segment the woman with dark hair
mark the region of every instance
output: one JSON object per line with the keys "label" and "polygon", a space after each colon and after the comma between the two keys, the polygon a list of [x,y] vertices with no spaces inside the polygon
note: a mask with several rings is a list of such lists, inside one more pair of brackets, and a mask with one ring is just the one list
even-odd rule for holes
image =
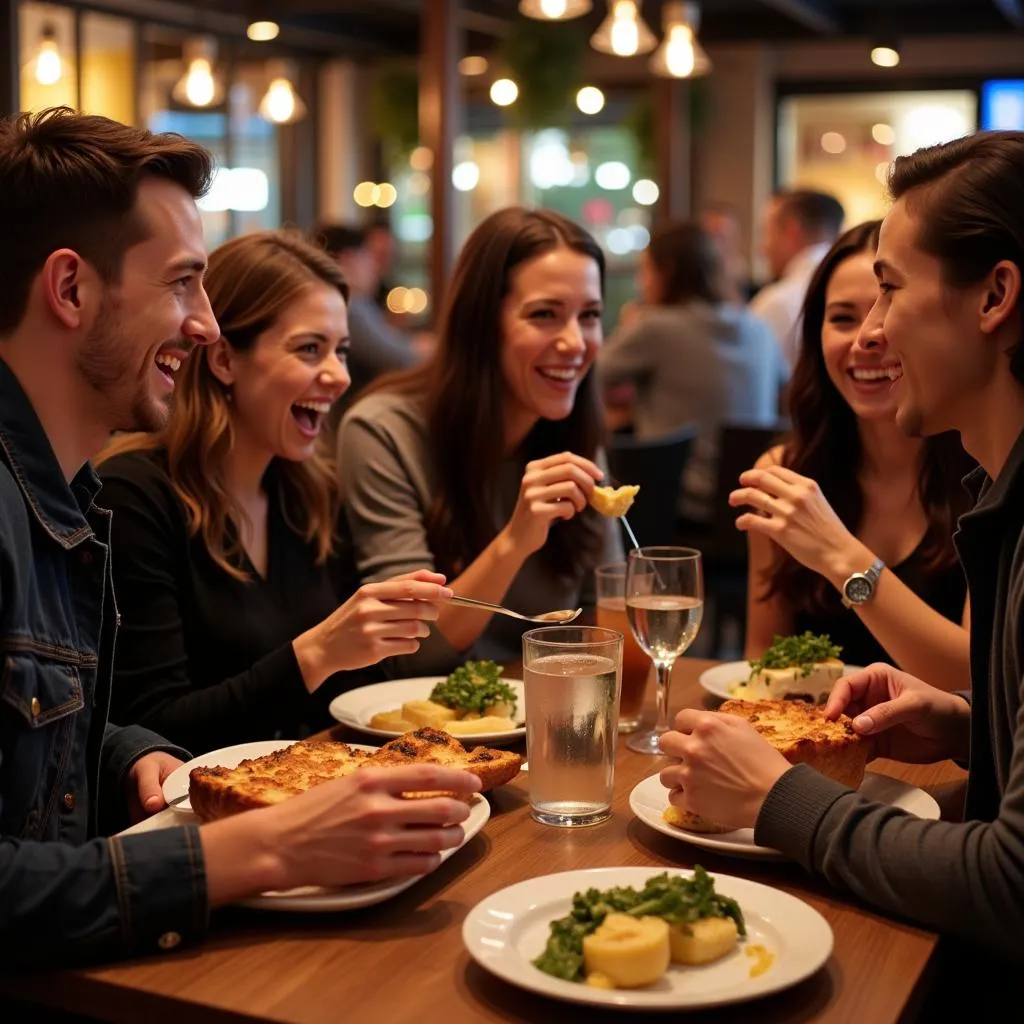
{"label": "woman with dark hair", "polygon": [[[525,614],[576,606],[596,564],[622,557],[616,522],[603,519],[587,506],[593,488],[601,479],[602,414],[590,368],[602,339],[603,253],[592,237],[568,219],[549,211],[509,208],[489,216],[469,237],[457,261],[441,320],[437,353],[425,366],[379,381],[346,415],[339,433],[338,460],[344,503],[359,572],[365,580],[417,569],[434,569],[449,576],[454,593],[506,604]],[[419,653],[392,671],[446,671],[466,654],[498,660],[519,656],[522,629],[512,620],[450,605],[444,608]]]}
{"label": "woman with dark hair", "polygon": [[805,301],[802,347],[792,381],[790,399],[792,432],[785,444],[766,453],[754,469],[744,473],[729,503],[752,508],[737,519],[737,526],[748,533],[750,556],[746,653],[758,657],[776,636],[810,631],[827,635],[843,648],[843,661],[860,665],[886,660],[947,689],[968,688],[970,679],[965,580],[951,539],[959,516],[971,506],[961,480],[972,466],[956,435],[948,433],[925,439],[906,437],[897,426],[892,382],[899,370],[880,332],[861,328],[879,293],[873,266],[880,222],[869,222],[849,230],[837,240],[816,271]]}
{"label": "woman with dark hair", "polygon": [[611,337],[597,358],[600,382],[607,390],[630,384],[635,392],[632,413],[633,433],[641,440],[661,438],[689,422],[697,423],[699,432],[683,476],[680,512],[694,524],[706,524],[711,517],[716,480],[721,426],[727,422],[769,427],[777,421],[780,392],[788,377],[788,366],[768,326],[740,307],[725,301],[723,256],[711,237],[695,222],[681,222],[654,233],[647,249],[640,256],[637,278],[643,304],[635,316]]}
{"label": "woman with dark hair", "polygon": [[230,744],[276,737],[296,738],[329,722],[325,704],[334,693],[367,680],[353,672],[391,655],[412,652],[446,596],[442,577],[426,573],[356,589],[352,578],[346,579],[338,535],[339,507],[335,470],[320,449],[322,428],[331,406],[348,388],[347,287],[333,259],[297,237],[281,231],[236,237],[211,253],[204,283],[222,335],[179,367],[170,362],[163,371],[176,377],[171,416],[161,432],[118,438],[102,458],[103,506],[112,509],[112,567],[121,620],[114,670],[112,719],[124,724],[140,722],[196,753]]}

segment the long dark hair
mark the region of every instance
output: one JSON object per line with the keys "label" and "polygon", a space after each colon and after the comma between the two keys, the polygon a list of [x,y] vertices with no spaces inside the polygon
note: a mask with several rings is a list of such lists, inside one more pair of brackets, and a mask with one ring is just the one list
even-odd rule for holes
{"label": "long dark hair", "polygon": [[[598,243],[577,224],[555,212],[514,207],[497,211],[482,222],[468,238],[457,260],[440,320],[436,353],[424,366],[383,378],[367,390],[406,394],[423,402],[428,424],[428,454],[436,472],[437,492],[425,518],[428,537],[438,570],[455,575],[478,556],[496,535],[493,510],[501,464],[507,456],[503,413],[506,395],[501,366],[501,306],[509,291],[511,273],[518,265],[562,246],[595,260],[604,292],[605,259]],[[580,385],[571,414],[562,421],[539,420],[525,439],[519,453],[529,461],[567,450],[593,459],[604,439],[603,416],[594,376],[590,371]],[[556,574],[576,578],[597,564],[604,530],[600,517],[590,508],[570,520],[554,525],[541,555]]]}
{"label": "long dark hair", "polygon": [[[786,467],[817,482],[823,494],[846,528],[855,533],[864,513],[864,497],[858,480],[863,456],[856,415],[833,384],[826,367],[821,339],[825,315],[827,287],[835,271],[847,258],[877,248],[880,221],[871,221],[850,229],[839,237],[822,261],[810,283],[804,303],[801,350],[793,373],[789,401],[792,430],[784,444],[782,462]],[[970,508],[970,498],[960,481],[972,466],[956,434],[948,433],[925,439],[916,489],[929,525],[918,554],[925,572],[937,572],[953,564],[957,556],[951,539],[959,516]],[[836,601],[834,588],[819,574],[807,568],[780,547],[765,577],[767,588],[763,598],[778,596],[793,608],[803,611],[821,611]]]}
{"label": "long dark hair", "polygon": [[723,301],[724,289],[724,273],[721,255],[711,236],[696,221],[685,221],[671,224],[653,233],[647,249],[648,257],[659,274],[661,289],[659,305],[677,305],[697,298],[712,304]]}

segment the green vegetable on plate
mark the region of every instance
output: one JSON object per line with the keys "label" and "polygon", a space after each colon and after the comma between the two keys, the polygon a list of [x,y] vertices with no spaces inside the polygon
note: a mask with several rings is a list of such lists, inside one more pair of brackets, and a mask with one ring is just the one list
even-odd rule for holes
{"label": "green vegetable on plate", "polygon": [[491,660],[469,661],[453,671],[445,681],[435,685],[429,699],[438,704],[468,713],[485,714],[496,705],[506,705],[500,712],[511,718],[515,717],[517,698],[515,691],[500,678],[504,668]]}

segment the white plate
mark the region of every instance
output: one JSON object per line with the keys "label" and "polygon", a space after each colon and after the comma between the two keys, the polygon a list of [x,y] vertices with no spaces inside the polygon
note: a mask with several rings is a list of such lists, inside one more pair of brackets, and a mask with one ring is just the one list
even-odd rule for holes
{"label": "white plate", "polygon": [[[782,891],[738,877],[714,874],[716,892],[737,899],[745,916],[748,943],[764,945],[775,959],[763,975],[749,977],[753,958],[746,955],[743,942],[733,953],[714,963],[697,967],[672,966],[657,984],[634,990],[604,990],[556,978],[539,970],[530,961],[542,952],[549,934],[549,923],[569,913],[573,893],[595,887],[600,889],[630,885],[637,888],[664,870],[653,867],[620,867],[572,871],[530,879],[498,891],[474,906],[465,920],[461,934],[468,951],[481,966],[509,983],[560,1000],[632,1010],[688,1009],[705,1008],[754,999],[794,985],[817,971],[831,957],[833,934],[825,919],[806,903]],[[691,871],[668,869],[670,874],[690,877]]]}
{"label": "white plate", "polygon": [[[672,825],[663,820],[662,814],[668,805],[668,789],[662,785],[658,775],[653,775],[637,784],[630,794],[630,806],[636,816],[656,830],[675,839],[731,856],[768,860],[784,859],[784,855],[774,849],[754,844],[754,829],[747,828],[721,834],[708,834],[693,832]],[[924,819],[939,819],[940,807],[931,796],[922,790],[889,776],[867,771],[859,792],[867,799],[899,808]]]}
{"label": "white plate", "polygon": [[[708,692],[722,699],[744,699],[731,693],[733,687],[748,680],[750,675],[750,665],[748,661],[739,661],[720,664],[704,671],[699,678],[700,685]],[[846,665],[842,674],[849,675],[861,670],[860,666]]]}
{"label": "white plate", "polygon": [[[191,805],[188,798],[190,772],[197,767],[219,767],[234,768],[243,760],[261,757],[292,745],[295,740],[268,740],[252,742],[215,750],[194,759],[180,766],[165,779],[162,786],[164,799],[178,811],[191,813]],[[176,804],[172,801],[184,796],[184,801]]]}
{"label": "white plate", "polygon": [[[371,728],[369,722],[376,713],[400,709],[406,701],[428,699],[434,686],[448,677],[433,676],[390,681],[361,687],[342,694],[335,698],[329,706],[330,714],[341,723],[369,734],[389,739],[399,736],[399,732]],[[517,728],[508,731],[456,736],[468,748],[478,744],[497,744],[516,741],[525,737],[525,690],[521,680],[501,678],[514,690],[517,699],[516,716]]]}

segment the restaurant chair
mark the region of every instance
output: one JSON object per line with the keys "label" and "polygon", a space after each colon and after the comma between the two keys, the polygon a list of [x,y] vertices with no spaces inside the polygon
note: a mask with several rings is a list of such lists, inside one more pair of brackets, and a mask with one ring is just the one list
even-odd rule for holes
{"label": "restaurant chair", "polygon": [[[676,513],[683,471],[698,431],[696,424],[687,424],[658,439],[638,440],[635,436],[615,434],[609,440],[607,456],[613,482],[618,485],[639,485],[640,490],[628,515],[629,522],[641,546],[672,545],[676,538]],[[633,546],[625,531],[623,537],[627,551]]]}

